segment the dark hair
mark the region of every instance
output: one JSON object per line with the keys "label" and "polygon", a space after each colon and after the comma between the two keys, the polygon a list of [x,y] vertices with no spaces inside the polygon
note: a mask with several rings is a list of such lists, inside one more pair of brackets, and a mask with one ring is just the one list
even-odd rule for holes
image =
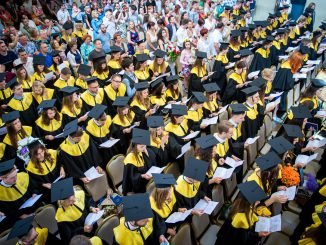
{"label": "dark hair", "polygon": [[133,65],[133,60],[129,57],[124,58],[121,62],[121,67],[124,69],[129,68],[132,63]]}
{"label": "dark hair", "polygon": [[93,42],[95,46],[96,42],[100,41],[101,43],[103,42],[99,39],[95,39]]}
{"label": "dark hair", "polygon": [[31,162],[35,165],[36,169],[38,169],[41,174],[42,172],[43,174],[44,170],[41,164],[42,163],[37,160],[37,153],[39,149],[42,149],[44,152],[44,156],[45,160],[49,162],[50,164],[50,166],[52,166],[54,162],[54,160],[51,155],[48,151],[44,145],[40,144],[32,148],[30,155],[31,153]]}
{"label": "dark hair", "polygon": [[213,151],[212,153],[213,148],[204,149],[200,148],[198,148],[195,153],[195,157],[201,160],[205,161],[209,163],[209,166],[207,170],[207,173],[213,173],[214,170],[212,165],[213,157]]}
{"label": "dark hair", "polygon": [[91,241],[86,236],[82,235],[75,235],[70,241],[69,245],[92,245]]}
{"label": "dark hair", "polygon": [[18,49],[18,53],[22,53],[27,51],[23,48],[19,48],[21,49]]}
{"label": "dark hair", "polygon": [[181,21],[181,25],[187,25],[189,23],[189,19],[182,19]]}
{"label": "dark hair", "polygon": [[316,93],[316,91],[320,88],[316,88],[312,86],[309,86],[307,90],[306,90],[302,93],[301,98],[312,98]]}
{"label": "dark hair", "polygon": [[164,20],[160,19],[158,21],[157,19],[157,24],[160,25],[164,25],[165,27],[165,24]]}
{"label": "dark hair", "polygon": [[153,21],[149,21],[147,25],[147,29],[149,29],[153,26],[155,26],[155,23]]}
{"label": "dark hair", "polygon": [[[16,149],[18,148],[18,134],[15,130],[13,124],[13,122],[6,124],[8,135],[12,146]],[[22,125],[20,132],[19,130],[19,132],[22,138],[28,137],[27,136],[27,134]]]}
{"label": "dark hair", "polygon": [[203,26],[205,24],[205,20],[203,19],[199,19],[198,21],[198,25],[201,26]]}
{"label": "dark hair", "polygon": [[208,29],[204,28],[200,30],[200,35],[203,36],[206,34],[208,34]]}
{"label": "dark hair", "polygon": [[279,168],[278,165],[272,169],[268,170],[261,171],[261,179],[263,187],[264,192],[268,195],[270,195],[272,190],[274,187],[277,181],[279,172]]}
{"label": "dark hair", "polygon": [[66,67],[62,69],[60,73],[64,75],[69,75],[70,74],[71,75],[72,74],[71,70],[67,67]]}
{"label": "dark hair", "polygon": [[137,9],[138,8],[134,5],[130,5],[130,9],[136,11]]}
{"label": "dark hair", "polygon": [[59,112],[58,114],[58,111],[56,107],[52,107],[54,108],[50,108],[43,110],[42,111],[41,118],[42,116],[42,123],[45,125],[49,126],[51,121],[48,116],[47,112],[49,111],[47,110],[54,110],[55,112],[55,114],[54,119],[58,121],[60,121],[61,117]]}
{"label": "dark hair", "polygon": [[[250,212],[252,209],[252,207],[248,201],[240,194],[237,198],[232,205],[231,210],[230,208],[229,218],[231,219],[238,213],[244,213],[248,222],[249,225],[251,220],[249,216]],[[252,214],[253,216],[253,211]]]}

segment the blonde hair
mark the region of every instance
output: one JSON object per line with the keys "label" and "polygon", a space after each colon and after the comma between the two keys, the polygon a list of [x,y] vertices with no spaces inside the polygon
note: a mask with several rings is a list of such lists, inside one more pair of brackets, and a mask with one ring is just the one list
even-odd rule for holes
{"label": "blonde hair", "polygon": [[270,76],[271,78],[273,74],[273,70],[269,68],[265,68],[262,72],[262,76],[265,80],[268,76],[268,79]]}

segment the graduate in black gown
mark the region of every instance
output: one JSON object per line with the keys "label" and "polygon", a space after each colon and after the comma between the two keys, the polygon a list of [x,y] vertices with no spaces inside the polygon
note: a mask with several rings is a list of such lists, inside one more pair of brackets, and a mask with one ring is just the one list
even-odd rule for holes
{"label": "graduate in black gown", "polygon": [[177,75],[173,75],[175,76],[169,76],[166,78],[167,88],[165,94],[166,99],[165,97],[167,103],[177,102],[181,101],[182,99],[182,95],[179,86],[179,76]]}
{"label": "graduate in black gown", "polygon": [[159,76],[163,75],[163,74],[171,72],[171,70],[169,64],[164,59],[167,53],[162,50],[158,49],[153,53],[155,57],[153,62],[149,65],[149,71],[151,79],[152,80],[156,79]]}
{"label": "graduate in black gown", "polygon": [[231,32],[229,48],[227,53],[227,57],[229,62],[234,62],[238,61],[240,57],[239,53],[241,46],[241,39],[240,41],[241,31],[239,30],[232,30]]}
{"label": "graduate in black gown", "polygon": [[145,54],[137,54],[135,59],[136,61],[134,73],[136,78],[137,78],[139,83],[144,82],[148,82],[151,80],[151,76],[149,70],[149,66],[147,65],[147,61],[151,59],[150,58],[149,55]]}
{"label": "graduate in black gown", "polygon": [[149,193],[142,194],[136,194],[123,197],[123,211],[124,217],[120,217],[120,224],[113,229],[114,237],[113,245],[122,245],[129,244],[131,241],[136,244],[143,245],[155,245],[160,244],[159,240],[155,239],[154,230],[153,217],[153,213],[149,199]]}
{"label": "graduate in black gown", "polygon": [[[283,37],[284,39],[285,29],[277,29],[276,31],[276,35],[272,44],[270,48],[270,55],[271,65],[276,66],[278,65],[279,61],[279,56],[284,54],[283,53],[282,45],[281,41]],[[268,67],[263,67],[266,68],[270,68]]]}
{"label": "graduate in black gown", "polygon": [[272,36],[267,36],[266,39],[263,40],[262,46],[255,51],[254,57],[250,66],[249,71],[250,72],[261,70],[262,70],[265,68],[270,68],[272,64],[270,52],[270,48],[274,39]]}
{"label": "graduate in black gown", "polygon": [[255,230],[255,224],[258,220],[258,216],[255,212],[255,209],[260,201],[268,197],[255,181],[251,181],[238,185],[238,186],[240,190],[240,194],[237,198],[232,205],[228,218],[217,235],[217,239],[215,244],[228,244],[249,245],[258,244],[260,237],[265,237],[269,235],[269,231],[256,233]]}
{"label": "graduate in black gown", "polygon": [[113,46],[111,46],[110,49],[111,58],[108,63],[109,74],[109,78],[113,75],[119,73],[122,69],[120,61],[121,59],[121,55],[122,49],[119,47],[115,45]]}
{"label": "graduate in black gown", "polygon": [[188,109],[186,117],[185,117],[188,121],[188,128],[192,131],[199,131],[202,129],[204,130],[207,126],[208,125],[202,124],[201,125],[203,118],[203,111],[202,106],[203,108],[203,103],[208,101],[208,100],[202,92],[193,92],[193,96],[188,105]]}
{"label": "graduate in black gown", "polygon": [[127,155],[124,160],[124,164],[123,182],[122,186],[124,195],[131,192],[138,193],[142,193],[146,192],[146,186],[152,176],[146,173],[151,167],[156,165],[156,161],[155,154],[151,151],[145,147],[150,145],[150,134],[148,130],[134,128],[132,136],[132,143],[129,151]]}
{"label": "graduate in black gown", "polygon": [[78,127],[76,119],[65,126],[63,136],[67,138],[61,143],[60,147],[59,160],[63,165],[69,175],[73,177],[75,182],[81,184],[81,180],[84,183],[88,183],[91,181],[83,174],[92,167],[95,167],[99,174],[103,173],[103,169],[100,167],[103,160],[100,154],[97,149],[95,144],[92,139],[82,128]]}
{"label": "graduate in black gown", "polygon": [[6,73],[2,72],[1,74],[0,72],[0,103],[3,109],[4,109],[10,100],[12,95],[12,92],[10,87],[6,86]]}

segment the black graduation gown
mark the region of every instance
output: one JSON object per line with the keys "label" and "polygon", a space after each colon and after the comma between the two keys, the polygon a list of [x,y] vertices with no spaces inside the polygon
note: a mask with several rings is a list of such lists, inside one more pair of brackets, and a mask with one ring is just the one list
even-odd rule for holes
{"label": "black graduation gown", "polygon": [[270,49],[270,55],[271,65],[277,66],[279,62],[279,56],[283,54],[282,51],[281,47],[281,43],[278,41],[274,41],[272,47]]}
{"label": "black graduation gown", "polygon": [[101,104],[106,105],[104,89],[103,88],[99,88],[97,95],[95,97],[93,96],[87,91],[81,94],[82,106],[82,115],[83,115],[91,110],[97,104]]}
{"label": "black graduation gown", "polygon": [[92,167],[96,167],[102,165],[102,158],[100,154],[97,149],[95,144],[88,134],[84,132],[81,141],[77,144],[72,144],[68,138],[64,140],[60,146],[59,158],[59,162],[63,164],[68,174],[76,179],[85,178],[84,172],[85,172]]}
{"label": "black graduation gown", "polygon": [[231,103],[231,102],[235,100],[239,102],[240,103],[244,102],[245,98],[245,95],[240,91],[243,89],[245,89],[245,87],[240,88],[236,88],[236,86],[240,84],[245,82],[245,80],[241,74],[240,75],[234,72],[230,75],[229,80],[226,86],[226,88],[222,97],[223,106],[224,106]]}
{"label": "black graduation gown", "polygon": [[116,107],[112,105],[118,96],[125,96],[126,92],[126,87],[124,83],[121,83],[117,91],[112,88],[111,84],[108,85],[104,88],[106,100],[107,102],[107,114],[108,114],[112,117],[114,117],[117,113]]}
{"label": "black graduation gown", "polygon": [[271,60],[270,51],[263,48],[258,48],[260,49],[257,49],[254,55],[254,57],[250,66],[249,71],[250,72],[256,71],[260,70],[261,71],[266,68],[270,68],[272,64]]}
{"label": "black graduation gown", "polygon": [[227,53],[227,57],[230,63],[231,62],[235,62],[240,59],[236,58],[233,57],[239,54],[240,46],[239,44],[239,47],[234,49],[229,45],[229,49]]}
{"label": "black graduation gown", "polygon": [[[170,66],[169,66],[167,62],[164,62],[164,66],[167,68],[165,68],[165,72],[161,71],[160,67],[157,72],[159,73],[159,76],[165,74],[163,73],[167,73],[171,72]],[[154,64],[153,62],[150,66],[149,64],[149,73],[151,78],[153,79],[154,73],[153,69],[154,71]],[[163,78],[163,79],[165,83],[165,79],[166,77]]]}
{"label": "black graduation gown", "polygon": [[190,109],[192,110],[188,110],[188,116],[187,114],[186,118],[188,121],[188,128],[192,131],[199,131],[201,130],[200,125],[202,121],[203,117],[203,113],[202,109],[198,109],[197,111]]}
{"label": "black graduation gown", "polygon": [[64,138],[58,138],[51,141],[44,138],[46,135],[50,135],[55,136],[61,133],[63,128],[62,121],[60,120],[58,121],[54,119],[50,120],[50,124],[49,125],[45,125],[42,121],[42,117],[41,117],[36,120],[35,124],[35,130],[37,137],[41,138],[48,149],[57,149],[62,142]]}
{"label": "black graduation gown", "polygon": [[126,157],[124,161],[125,165],[124,164],[123,182],[122,186],[123,190],[123,196],[130,192],[139,193],[146,193],[146,186],[149,181],[141,177],[141,175],[146,173],[151,167],[156,165],[156,161],[155,156],[152,151],[148,151],[148,156],[144,153],[142,153],[136,157],[134,153],[129,153]]}
{"label": "black graduation gown", "polygon": [[182,96],[180,92],[177,95],[176,93],[173,97],[171,90],[170,92],[170,89],[167,89],[165,93],[166,97],[166,103],[171,102],[169,101],[173,101],[177,102],[182,100]]}
{"label": "black graduation gown", "polygon": [[245,120],[242,124],[242,135],[243,139],[252,138],[256,137],[258,131],[260,127],[259,125],[259,121],[258,114],[257,105],[254,105],[254,108],[252,108],[246,103],[243,104],[248,108],[246,109],[250,110],[246,112]]}
{"label": "black graduation gown", "polygon": [[13,97],[9,102],[8,105],[8,111],[19,111],[20,113],[20,121],[21,121],[23,125],[33,126],[38,116],[37,109],[34,103],[32,93],[24,93],[24,96],[22,100],[18,100]]}
{"label": "black graduation gown", "polygon": [[188,127],[188,123],[186,119],[180,124],[174,124],[171,122],[168,123],[165,127],[165,131],[169,132],[170,136],[175,138],[176,142],[182,146],[186,143],[188,143],[184,140],[182,138],[186,136],[190,133],[190,129]]}
{"label": "black graduation gown", "polygon": [[[83,115],[81,109],[74,108],[74,112],[71,112],[67,107],[63,107],[61,111],[62,117],[62,125],[65,125],[74,120],[78,118]],[[80,103],[82,103],[81,101],[80,99]]]}
{"label": "black graduation gown", "polygon": [[227,79],[226,75],[227,71],[225,67],[228,63],[224,63],[220,60],[216,59],[214,62],[213,69],[214,74],[212,76],[212,82],[214,82],[218,85],[220,89],[220,93],[223,94],[227,83]]}
{"label": "black graduation gown", "polygon": [[111,60],[108,63],[109,74],[109,78],[114,74],[119,73],[122,69],[121,65],[120,65],[119,61]]}
{"label": "black graduation gown", "polygon": [[136,122],[140,122],[140,126],[138,127],[145,129],[147,128],[147,117],[146,119],[145,115],[149,109],[150,108],[147,108],[143,105],[138,102],[138,101],[134,99],[131,103],[130,106],[131,106],[131,110],[134,112],[135,116],[134,121]]}
{"label": "black graduation gown", "polygon": [[5,88],[7,89],[0,89],[0,105],[4,105],[8,104],[10,100],[12,97],[12,92],[10,88]]}
{"label": "black graduation gown", "polygon": [[199,68],[197,67],[193,67],[191,71],[189,82],[189,86],[188,91],[189,91],[188,96],[189,98],[191,96],[193,91],[200,92],[204,92],[204,89],[202,85],[201,79],[205,76],[207,75],[206,67],[204,66],[203,66]]}

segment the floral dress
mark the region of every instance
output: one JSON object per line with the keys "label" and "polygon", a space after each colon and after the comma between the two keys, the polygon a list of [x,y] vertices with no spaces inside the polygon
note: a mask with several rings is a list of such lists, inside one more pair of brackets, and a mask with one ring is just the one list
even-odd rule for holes
{"label": "floral dress", "polygon": [[[139,41],[139,36],[137,32],[134,32],[130,31],[130,37],[131,41],[135,43]],[[135,54],[135,50],[134,45],[131,45],[133,44],[128,43],[128,53],[129,55],[133,55]]]}

